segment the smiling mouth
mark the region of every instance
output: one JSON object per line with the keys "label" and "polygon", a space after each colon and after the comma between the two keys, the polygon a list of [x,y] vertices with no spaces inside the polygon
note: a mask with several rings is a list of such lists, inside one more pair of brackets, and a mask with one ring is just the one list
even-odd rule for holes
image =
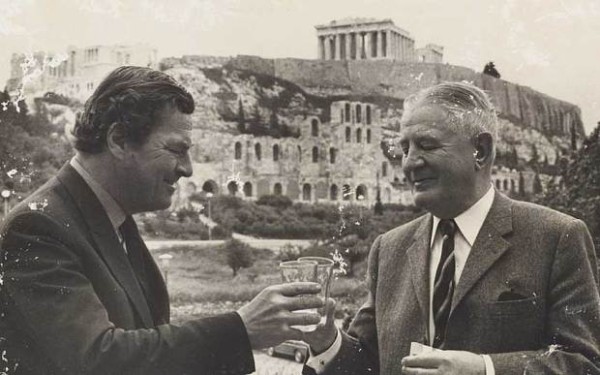
{"label": "smiling mouth", "polygon": [[416,191],[421,190],[429,186],[434,183],[436,179],[434,178],[420,178],[422,179],[413,180],[413,186]]}
{"label": "smiling mouth", "polygon": [[176,190],[175,183],[176,182],[172,183],[171,183],[167,181],[165,181],[165,183],[167,186],[169,191],[172,193]]}

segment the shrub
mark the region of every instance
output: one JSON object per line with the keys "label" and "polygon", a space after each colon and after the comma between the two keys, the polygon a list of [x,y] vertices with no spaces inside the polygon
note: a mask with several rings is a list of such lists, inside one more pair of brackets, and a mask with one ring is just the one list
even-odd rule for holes
{"label": "shrub", "polygon": [[281,195],[263,195],[255,202],[259,205],[266,205],[283,209],[290,207],[293,203],[289,197]]}
{"label": "shrub", "polygon": [[242,268],[250,268],[253,264],[253,258],[252,254],[251,249],[248,245],[240,241],[235,239],[231,239],[224,244],[224,248],[226,263],[232,270],[234,278],[236,276],[238,271]]}

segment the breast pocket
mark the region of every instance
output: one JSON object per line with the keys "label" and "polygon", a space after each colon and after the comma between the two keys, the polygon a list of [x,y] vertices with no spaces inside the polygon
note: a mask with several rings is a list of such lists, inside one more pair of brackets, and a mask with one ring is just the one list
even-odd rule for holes
{"label": "breast pocket", "polygon": [[544,306],[542,304],[542,299],[538,297],[532,297],[525,299],[493,302],[487,305],[487,323],[489,327],[488,333],[493,336],[500,346],[499,351],[508,350],[529,350],[537,348],[543,337],[543,329],[545,322]]}

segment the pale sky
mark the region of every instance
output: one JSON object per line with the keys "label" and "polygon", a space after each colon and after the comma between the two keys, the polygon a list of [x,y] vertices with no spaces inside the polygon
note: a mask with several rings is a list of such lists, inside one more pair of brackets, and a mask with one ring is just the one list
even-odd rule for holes
{"label": "pale sky", "polygon": [[431,42],[444,46],[444,62],[481,71],[486,62],[494,61],[503,78],[577,105],[581,108],[585,127],[588,134],[600,119],[600,0],[195,0],[0,0],[0,88],[9,76],[9,60],[12,52],[29,52],[41,50],[64,52],[68,45],[78,46],[144,43],[157,49],[160,57],[200,54],[205,55],[231,56],[249,54],[264,57],[293,57],[311,59],[317,58],[317,45],[314,25],[349,17],[391,18],[397,26],[410,32],[419,47]]}

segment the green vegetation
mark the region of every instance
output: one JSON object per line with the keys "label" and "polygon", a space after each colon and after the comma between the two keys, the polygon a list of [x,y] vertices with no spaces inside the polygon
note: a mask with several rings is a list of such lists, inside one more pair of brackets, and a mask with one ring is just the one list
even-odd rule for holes
{"label": "green vegetation", "polygon": [[256,203],[245,201],[239,198],[230,196],[217,196],[212,199],[212,219],[224,227],[226,231],[231,231],[243,234],[266,238],[313,239],[323,241],[342,238],[350,234],[357,234],[359,238],[365,239],[370,236],[382,233],[394,227],[411,220],[419,215],[419,211],[400,205],[382,205],[381,215],[375,215],[370,208],[352,205],[340,206],[328,204],[316,204],[292,203],[288,198],[280,196],[263,196]]}
{"label": "green vegetation", "polygon": [[[19,196],[24,197],[56,173],[59,168],[67,161],[72,154],[72,149],[64,134],[64,129],[51,123],[45,115],[41,105],[46,99],[41,99],[37,102],[38,107],[34,115],[30,114],[24,101],[19,101],[17,109],[6,91],[0,93],[0,124],[0,183],[3,189],[8,188],[15,191]],[[51,95],[47,101],[56,101],[61,98]]]}
{"label": "green vegetation", "polygon": [[[172,239],[185,240],[209,240],[208,227],[199,220],[199,214],[191,208],[183,208],[173,212],[167,210],[142,214],[138,216],[137,220],[141,231],[144,236],[150,238]],[[217,240],[231,238],[231,232],[222,226],[217,226],[212,229],[211,238]]]}
{"label": "green vegetation", "polygon": [[226,263],[231,269],[233,273],[233,277],[237,276],[239,270],[243,268],[247,268],[251,267],[254,261],[250,250],[250,246],[236,239],[231,238],[224,245],[224,250],[226,259]]}
{"label": "green vegetation", "polygon": [[551,207],[583,220],[587,225],[592,235],[597,252],[600,251],[600,135],[600,124],[583,143],[583,147],[572,153],[569,160],[564,159],[561,161],[560,182],[551,184],[545,192],[536,196],[535,201],[540,204]]}

